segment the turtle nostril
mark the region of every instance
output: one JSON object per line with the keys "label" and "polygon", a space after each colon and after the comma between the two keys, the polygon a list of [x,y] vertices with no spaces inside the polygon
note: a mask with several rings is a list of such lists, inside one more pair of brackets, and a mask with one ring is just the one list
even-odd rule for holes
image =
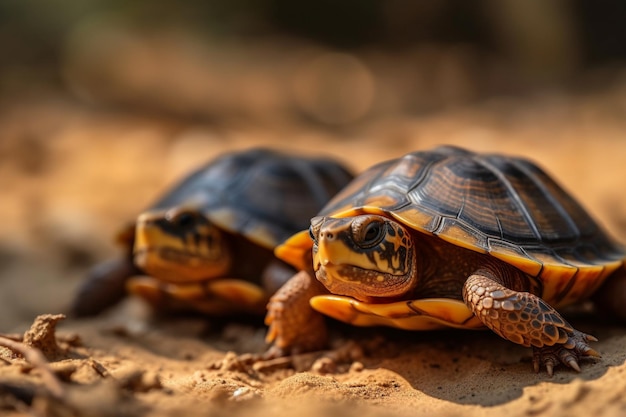
{"label": "turtle nostril", "polygon": [[323,234],[326,240],[333,240],[334,238],[334,234],[329,232],[327,232]]}

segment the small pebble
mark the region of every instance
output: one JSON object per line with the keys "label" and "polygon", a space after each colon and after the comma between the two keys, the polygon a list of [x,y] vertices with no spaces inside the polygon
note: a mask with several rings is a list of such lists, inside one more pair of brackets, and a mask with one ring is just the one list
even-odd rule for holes
{"label": "small pebble", "polygon": [[334,373],[337,369],[337,365],[336,361],[328,357],[323,357],[316,360],[311,367],[311,371],[322,374]]}
{"label": "small pebble", "polygon": [[363,371],[364,367],[364,365],[362,362],[356,361],[352,363],[350,367],[350,372],[359,372]]}
{"label": "small pebble", "polygon": [[235,390],[232,395],[232,400],[237,402],[242,401],[249,401],[261,398],[260,392],[249,387],[240,387]]}

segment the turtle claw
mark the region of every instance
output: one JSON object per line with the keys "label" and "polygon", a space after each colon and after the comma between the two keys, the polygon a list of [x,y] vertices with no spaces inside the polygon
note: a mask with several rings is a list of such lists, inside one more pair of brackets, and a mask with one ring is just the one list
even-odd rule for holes
{"label": "turtle claw", "polygon": [[570,367],[576,371],[577,372],[581,372],[581,369],[577,362],[574,358],[570,358],[566,363],[566,365]]}
{"label": "turtle claw", "polygon": [[[554,367],[561,361],[555,352],[547,352],[540,349],[536,349],[533,356],[533,366],[535,373],[539,373],[541,366],[544,366],[549,377],[552,377],[554,373]],[[572,358],[566,362],[562,362],[566,365],[571,367],[576,370],[580,370],[576,360]],[[574,365],[571,365],[573,361]]]}
{"label": "turtle claw", "polygon": [[598,358],[602,358],[601,354],[594,349],[590,348],[589,348],[584,351],[584,355],[587,356]]}
{"label": "turtle claw", "polygon": [[600,357],[599,353],[588,345],[586,341],[598,341],[593,336],[574,330],[565,343],[556,344],[551,346],[544,345],[543,347],[533,347],[534,352],[533,359],[533,367],[536,373],[538,373],[542,365],[545,366],[547,372],[550,377],[553,376],[555,366],[560,363],[578,372],[582,371],[578,361],[584,357]]}

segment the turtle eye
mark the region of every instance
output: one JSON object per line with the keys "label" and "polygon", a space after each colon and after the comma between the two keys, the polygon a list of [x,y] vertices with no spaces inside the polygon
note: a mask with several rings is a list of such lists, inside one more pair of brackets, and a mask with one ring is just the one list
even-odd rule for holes
{"label": "turtle eye", "polygon": [[321,227],[323,223],[324,218],[320,217],[315,217],[311,219],[311,223],[309,229],[309,235],[312,241],[313,241],[316,245],[318,241],[317,239],[319,235]]}
{"label": "turtle eye", "polygon": [[190,212],[182,212],[170,220],[175,225],[183,229],[189,229],[195,227],[197,222],[196,215]]}
{"label": "turtle eye", "polygon": [[384,234],[384,223],[379,221],[372,221],[365,226],[361,231],[361,238],[359,242],[358,241],[359,246],[366,248],[372,247],[376,245],[382,241]]}
{"label": "turtle eye", "polygon": [[312,225],[309,228],[309,235],[311,239],[314,243],[317,243],[317,239],[316,236],[315,231]]}

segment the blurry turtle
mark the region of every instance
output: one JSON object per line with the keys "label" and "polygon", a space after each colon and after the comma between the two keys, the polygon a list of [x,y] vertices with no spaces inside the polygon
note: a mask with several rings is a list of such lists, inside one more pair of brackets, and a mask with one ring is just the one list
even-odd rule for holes
{"label": "blurry turtle", "polygon": [[613,241],[578,203],[536,165],[524,159],[499,155],[474,153],[455,147],[440,147],[431,151],[411,153],[401,158],[381,163],[364,172],[341,192],[311,222],[310,229],[295,235],[276,249],[277,256],[302,270],[284,285],[270,300],[266,322],[270,327],[266,340],[273,343],[268,356],[319,348],[324,345],[326,336],[322,314],[359,326],[383,325],[412,330],[424,330],[448,327],[467,329],[486,327],[509,341],[534,349],[534,369],[545,366],[550,374],[560,362],[579,371],[579,358],[598,355],[587,343],[596,339],[573,328],[555,309],[583,300],[593,294],[604,281],[621,283],[621,292],[608,293],[608,297],[624,312],[626,271],[624,267],[625,249]]}
{"label": "blurry turtle", "polygon": [[123,256],[96,266],[79,289],[71,309],[75,316],[94,315],[121,300],[127,292],[141,296],[158,310],[194,310],[213,315],[225,315],[233,313],[263,313],[268,297],[294,273],[292,269],[274,257],[273,250],[277,244],[308,224],[311,217],[352,178],[350,172],[336,161],[324,158],[298,157],[265,149],[254,149],[223,155],[187,176],[147,210],[139,215],[137,220],[119,233],[118,240],[124,248]]}

